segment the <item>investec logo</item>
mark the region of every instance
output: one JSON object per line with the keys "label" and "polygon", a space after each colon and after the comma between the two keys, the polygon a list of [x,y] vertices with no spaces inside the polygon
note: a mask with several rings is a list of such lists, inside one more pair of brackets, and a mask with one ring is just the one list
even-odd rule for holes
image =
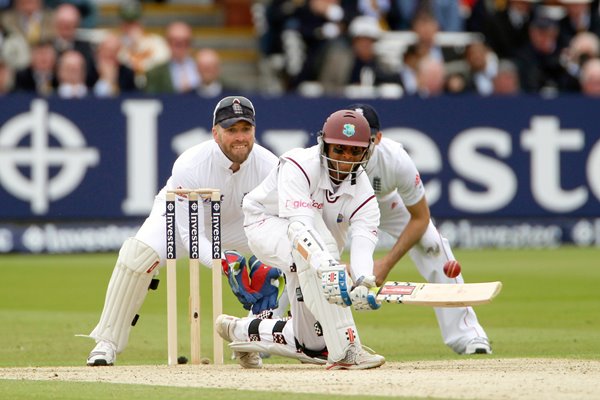
{"label": "investec logo", "polygon": [[[81,183],[88,168],[97,165],[100,157],[97,148],[87,148],[84,137],[76,125],[61,115],[48,112],[48,103],[40,98],[32,101],[30,111],[17,115],[6,122],[0,129],[0,183],[6,190],[17,198],[30,203],[32,213],[38,215],[45,214],[48,210],[50,202],[67,196]],[[29,135],[30,146],[21,145]],[[51,136],[58,145],[52,145]],[[30,171],[29,175],[23,173],[24,169]],[[58,168],[56,175],[50,171]]]}
{"label": "investec logo", "polygon": [[211,207],[212,207],[211,226],[213,246],[213,259],[221,259],[221,238],[220,227],[221,223],[220,206],[220,202],[212,202]]}
{"label": "investec logo", "polygon": [[199,241],[198,232],[198,201],[190,201],[189,209],[189,230],[190,252],[190,259],[199,259],[199,248],[198,239]]}
{"label": "investec logo", "polygon": [[175,201],[167,201],[166,204],[166,259],[176,259],[175,234]]}

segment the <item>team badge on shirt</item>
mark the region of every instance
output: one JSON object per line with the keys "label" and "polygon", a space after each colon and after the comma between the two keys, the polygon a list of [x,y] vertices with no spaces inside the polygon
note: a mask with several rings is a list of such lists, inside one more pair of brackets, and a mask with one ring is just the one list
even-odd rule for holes
{"label": "team badge on shirt", "polygon": [[343,130],[343,134],[348,137],[350,137],[354,136],[355,132],[355,125],[351,124],[344,124]]}
{"label": "team badge on shirt", "polygon": [[336,222],[339,223],[343,222],[344,218],[342,214],[340,212],[337,217]]}

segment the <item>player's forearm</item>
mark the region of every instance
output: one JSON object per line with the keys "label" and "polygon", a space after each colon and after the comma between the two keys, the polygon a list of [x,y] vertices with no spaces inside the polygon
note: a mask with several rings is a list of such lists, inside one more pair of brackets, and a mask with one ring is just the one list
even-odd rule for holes
{"label": "player's forearm", "polygon": [[399,237],[390,251],[384,256],[376,262],[376,275],[378,284],[382,283],[394,267],[414,245],[416,245],[427,229],[428,221],[421,218],[417,219],[414,218],[410,220],[405,229]]}

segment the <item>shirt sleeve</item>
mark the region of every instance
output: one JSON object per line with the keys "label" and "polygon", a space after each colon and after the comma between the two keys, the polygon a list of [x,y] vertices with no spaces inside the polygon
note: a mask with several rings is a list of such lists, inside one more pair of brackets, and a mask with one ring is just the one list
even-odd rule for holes
{"label": "shirt sleeve", "polygon": [[394,169],[397,182],[396,182],[398,191],[405,205],[410,206],[416,204],[425,194],[425,190],[418,171],[414,162],[403,147],[398,153],[398,157],[395,161]]}
{"label": "shirt sleeve", "polygon": [[380,211],[374,194],[370,193],[362,202],[357,202],[357,206],[350,219],[350,234],[351,238],[350,255],[352,273],[355,279],[365,275],[373,275],[373,255],[378,239],[377,233],[380,217]]}

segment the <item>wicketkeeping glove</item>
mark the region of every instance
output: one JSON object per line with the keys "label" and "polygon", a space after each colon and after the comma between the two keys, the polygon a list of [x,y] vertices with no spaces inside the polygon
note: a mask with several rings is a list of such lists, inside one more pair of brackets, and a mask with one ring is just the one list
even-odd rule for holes
{"label": "wicketkeeping glove", "polygon": [[224,257],[222,260],[222,267],[224,274],[228,277],[228,281],[232,291],[246,310],[250,310],[255,303],[263,296],[250,286],[250,278],[245,257],[238,252],[232,250],[228,250],[224,252]]}
{"label": "wicketkeeping glove", "polygon": [[269,266],[258,260],[255,256],[251,256],[248,261],[250,265],[250,277],[251,281],[250,286],[252,290],[260,295],[252,306],[252,314],[260,314],[262,311],[274,309],[278,306],[278,301],[282,294],[285,287],[285,280],[282,271],[277,268]]}
{"label": "wicketkeeping glove", "polygon": [[354,308],[359,311],[374,310],[381,308],[381,302],[378,302],[376,297],[379,289],[376,285],[375,280],[375,276],[371,275],[369,276],[363,276],[358,279],[350,292],[350,297]]}

